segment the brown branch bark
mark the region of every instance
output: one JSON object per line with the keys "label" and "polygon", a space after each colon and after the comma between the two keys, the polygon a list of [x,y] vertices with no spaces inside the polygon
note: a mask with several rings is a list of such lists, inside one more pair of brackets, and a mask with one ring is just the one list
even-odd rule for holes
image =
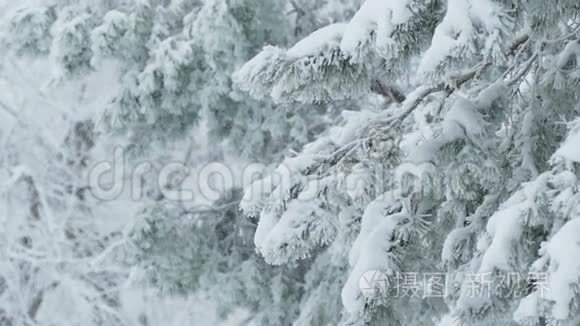
{"label": "brown branch bark", "polygon": [[397,89],[391,86],[386,85],[379,80],[375,80],[375,81],[371,87],[371,91],[378,94],[382,96],[387,100],[391,102],[401,103],[405,101],[406,98],[404,94]]}

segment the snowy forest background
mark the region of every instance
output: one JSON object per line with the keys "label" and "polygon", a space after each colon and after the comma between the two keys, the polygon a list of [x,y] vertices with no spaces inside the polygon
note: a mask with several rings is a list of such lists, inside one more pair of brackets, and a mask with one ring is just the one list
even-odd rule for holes
{"label": "snowy forest background", "polygon": [[573,0],[0,0],[0,326],[39,325],[318,325],[504,325],[579,326],[580,317],[580,2]]}

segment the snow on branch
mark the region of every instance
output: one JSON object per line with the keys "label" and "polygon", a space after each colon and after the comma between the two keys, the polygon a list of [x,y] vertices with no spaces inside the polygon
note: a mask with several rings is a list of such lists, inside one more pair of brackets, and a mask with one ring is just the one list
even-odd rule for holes
{"label": "snow on branch", "polygon": [[9,25],[9,31],[6,36],[8,39],[8,45],[12,48],[19,54],[35,56],[48,54],[50,48],[50,44],[52,40],[50,33],[50,26],[56,21],[56,11],[53,5],[48,7],[38,7],[24,8],[19,10],[11,17]]}
{"label": "snow on branch", "polygon": [[333,24],[316,31],[287,50],[272,46],[267,46],[256,56],[242,67],[234,76],[234,81],[240,88],[256,98],[270,96],[277,102],[297,101],[302,102],[322,102],[344,98],[350,98],[369,91],[368,68],[364,65],[353,65],[343,54],[339,47],[342,36],[347,26],[343,24]]}
{"label": "snow on branch", "polygon": [[101,25],[96,27],[91,33],[91,48],[94,56],[91,60],[92,66],[97,66],[99,61],[104,57],[116,55],[121,45],[121,40],[127,32],[129,28],[129,21],[128,17],[125,13],[115,10],[111,10],[103,17],[103,21]]}
{"label": "snow on branch", "polygon": [[580,163],[580,151],[578,151],[578,144],[580,144],[580,119],[577,119],[571,123],[570,133],[567,138],[561,147],[555,152],[555,157],[562,157],[572,162]]}
{"label": "snow on branch", "polygon": [[51,58],[55,64],[56,74],[57,78],[63,78],[76,75],[90,70],[90,62],[92,55],[90,40],[91,29],[94,27],[95,19],[89,12],[79,12],[71,7],[66,9],[63,14],[59,16],[52,27],[52,34],[53,38],[50,51]]}
{"label": "snow on branch", "polygon": [[435,30],[430,46],[423,55],[419,68],[419,75],[440,75],[456,65],[469,63],[468,58],[478,58],[486,60],[497,60],[504,57],[500,44],[509,20],[508,16],[500,5],[488,0],[448,0],[446,15]]}
{"label": "snow on branch", "polygon": [[[514,315],[515,320],[523,323],[539,317],[541,313],[547,315],[549,320],[559,323],[571,322],[577,318],[579,310],[578,298],[580,294],[580,261],[576,258],[580,248],[580,219],[576,218],[569,221],[556,233],[552,239],[542,245],[541,252],[542,256],[532,267],[537,275],[546,275],[548,279],[538,280],[539,284],[534,287],[534,291],[522,300]],[[543,300],[548,302],[545,304],[540,304]]]}
{"label": "snow on branch", "polygon": [[[391,74],[396,71],[394,62],[404,61],[422,44],[421,40],[425,33],[419,31],[419,27],[426,28],[425,15],[420,14],[433,9],[435,1],[425,1],[407,0],[403,1],[367,0],[351,20],[347,23],[329,25],[314,32],[289,49],[268,46],[240,69],[234,76],[234,81],[241,89],[258,98],[270,96],[277,102],[297,101],[302,102],[323,102],[351,98],[369,93],[376,77],[373,70],[380,66],[380,74],[385,74],[388,69]],[[397,96],[399,103],[401,97]]]}
{"label": "snow on branch", "polygon": [[341,42],[340,46],[341,50],[355,62],[360,62],[366,58],[373,49],[382,49],[384,53],[390,46],[395,46],[395,41],[393,37],[397,27],[407,23],[412,17],[412,12],[410,6],[413,1],[409,0],[396,1],[392,0],[367,0],[361,7],[349,23],[348,28]]}
{"label": "snow on branch", "polygon": [[358,135],[358,130],[376,116],[375,112],[347,112],[342,113],[346,121],[343,125],[331,129],[329,134],[311,143],[298,156],[285,159],[276,170],[264,178],[255,182],[246,190],[240,205],[245,214],[260,217],[254,241],[258,249],[265,257],[267,261],[277,264],[307,257],[313,249],[334,239],[336,230],[336,221],[328,209],[330,200],[326,195],[338,186],[338,178],[331,173],[324,173],[324,169],[330,169],[340,162],[328,161],[336,156],[336,152],[342,152],[344,157],[350,153],[342,151],[346,144],[352,143]]}

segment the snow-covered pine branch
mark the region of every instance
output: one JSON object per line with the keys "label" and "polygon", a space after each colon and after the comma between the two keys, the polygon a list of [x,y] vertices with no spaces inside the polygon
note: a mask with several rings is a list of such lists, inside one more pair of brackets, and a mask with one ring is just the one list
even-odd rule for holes
{"label": "snow-covered pine branch", "polygon": [[[346,143],[337,142],[332,134],[306,147],[304,151],[289,160],[309,163],[298,169],[291,169],[291,177],[280,196],[273,196],[282,184],[272,184],[272,175],[247,188],[242,210],[259,219],[256,246],[267,260],[277,264],[307,257],[320,245],[322,249],[335,243],[311,238],[320,230],[310,233],[317,220],[307,208],[312,204],[338,216],[341,211],[353,211],[362,218],[359,237],[351,246],[349,278],[343,289],[342,297],[347,313],[345,322],[387,319],[409,320],[407,315],[395,317],[392,313],[405,311],[405,305],[391,298],[372,302],[361,296],[358,282],[364,271],[380,269],[390,275],[400,271],[417,271],[426,266],[411,258],[416,252],[440,254],[442,267],[456,279],[448,298],[451,313],[464,321],[505,322],[511,319],[517,300],[495,296],[486,300],[467,296],[468,279],[460,276],[466,273],[489,273],[498,280],[500,273],[529,272],[544,231],[552,225],[543,209],[550,199],[541,194],[555,185],[546,169],[550,157],[562,141],[562,128],[556,128],[552,135],[541,122],[560,113],[569,120],[578,114],[576,81],[578,17],[570,13],[559,12],[566,24],[562,31],[542,24],[530,28],[528,18],[541,20],[542,13],[530,7],[514,8],[500,1],[446,1],[445,15],[430,17],[437,27],[430,30],[425,25],[421,32],[429,34],[431,45],[418,44],[416,71],[410,71],[411,81],[401,88],[410,89],[401,101],[396,100],[348,133],[354,136]],[[301,50],[306,43],[313,49],[308,60],[324,57],[331,48],[350,64],[364,67],[368,78],[360,88],[367,95],[372,88],[386,98],[390,92],[370,83],[388,74],[389,54],[398,59],[404,56],[397,52],[397,34],[412,20],[414,2],[366,1],[346,26],[343,33],[335,33],[336,24],[315,32],[295,45]],[[297,82],[282,79],[289,67],[288,54],[298,52],[270,46],[241,68],[234,80],[253,96],[281,99],[279,89],[298,83],[317,89],[320,85],[310,85],[312,70]],[[337,100],[354,96],[338,88],[325,88],[324,99],[307,93],[289,91],[286,100],[303,101]],[[343,190],[340,182],[328,187],[328,177],[351,179],[365,169],[378,167],[388,170],[380,178],[363,176],[353,189]],[[356,217],[349,223],[333,223],[327,226],[334,236],[359,231]],[[311,193],[311,180],[322,181],[323,185],[308,202],[298,200]],[[388,317],[381,317],[376,308],[386,306]],[[550,112],[544,99],[557,104]],[[553,84],[562,98],[554,99]],[[381,193],[369,191],[380,185]],[[322,85],[335,79],[322,79]],[[542,100],[533,99],[539,91]],[[571,79],[564,82],[560,73]],[[369,196],[361,200],[356,194]]]}
{"label": "snow-covered pine branch", "polygon": [[348,23],[337,23],[326,26],[312,33],[287,50],[272,46],[268,46],[236,72],[234,80],[239,87],[255,97],[271,96],[275,101],[282,102],[290,101],[309,102],[325,102],[349,98],[356,98],[369,93],[375,80],[384,76],[394,78],[409,57],[414,54],[429,35],[433,19],[425,14],[438,9],[438,1],[419,1],[411,0],[399,2],[393,1],[367,0]]}
{"label": "snow-covered pine branch", "polygon": [[271,96],[275,101],[282,102],[290,101],[311,102],[327,102],[333,99],[350,98],[369,91],[369,82],[368,67],[363,64],[354,64],[344,55],[340,48],[340,42],[349,25],[337,23],[325,27],[314,32],[287,50],[272,46],[267,46],[260,53],[247,63],[235,74],[234,79],[241,89],[256,97]]}

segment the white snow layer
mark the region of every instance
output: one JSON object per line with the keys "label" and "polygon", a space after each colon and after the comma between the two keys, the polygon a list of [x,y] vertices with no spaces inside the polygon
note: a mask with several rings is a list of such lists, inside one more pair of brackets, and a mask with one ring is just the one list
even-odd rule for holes
{"label": "white snow layer", "polygon": [[393,215],[385,216],[371,231],[366,238],[361,239],[359,257],[343,288],[341,295],[344,307],[348,312],[353,313],[361,310],[364,304],[364,298],[359,287],[359,281],[364,273],[375,270],[385,272],[389,277],[398,271],[392,250],[396,244],[390,240],[394,235],[397,226],[405,217],[401,214],[395,214]]}
{"label": "white snow layer", "polygon": [[576,162],[580,162],[580,129],[578,131],[567,137],[565,143],[557,150],[556,155],[564,158],[571,161]]}
{"label": "white snow layer", "polygon": [[[473,38],[477,36],[475,26],[482,26],[489,36],[495,34],[493,32],[501,27],[500,14],[500,7],[491,1],[487,0],[448,0],[446,14],[441,22],[435,30],[430,48],[425,52],[419,67],[419,74],[428,74],[432,73],[447,60],[460,57],[466,55],[468,51],[477,51],[473,46]],[[485,42],[487,47],[490,46],[489,42]]]}
{"label": "white snow layer", "polygon": [[524,324],[530,320],[536,320],[540,316],[539,305],[540,305],[539,301],[540,297],[539,296],[539,292],[534,292],[521,300],[518,306],[513,315],[514,321],[519,322],[517,323]]}
{"label": "white snow layer", "polygon": [[286,55],[291,59],[295,59],[317,55],[317,54],[331,50],[338,49],[345,30],[348,24],[337,23],[326,26],[312,33],[297,43],[287,51]]}
{"label": "white snow layer", "polygon": [[550,266],[547,290],[544,294],[548,300],[553,301],[552,314],[556,319],[567,319],[571,317],[570,305],[575,295],[572,285],[578,285],[580,277],[580,236],[580,217],[567,222],[553,238],[548,243],[545,247],[545,251],[550,258]]}
{"label": "white snow layer", "polygon": [[[504,203],[497,212],[492,215],[488,222],[486,230],[491,239],[486,248],[477,248],[485,252],[482,258],[479,273],[492,273],[496,269],[503,271],[512,271],[512,261],[514,253],[513,245],[520,239],[523,231],[523,227],[526,222],[526,217],[530,215],[536,215],[537,210],[536,203],[537,194],[544,192],[545,186],[549,177],[548,173],[539,177],[535,180],[524,185],[522,189],[517,192]],[[532,223],[528,219],[527,223]]]}
{"label": "white snow layer", "polygon": [[480,113],[479,113],[475,104],[468,99],[463,97],[458,97],[452,106],[446,114],[441,126],[438,136],[419,144],[412,149],[407,157],[408,162],[417,164],[431,162],[434,160],[440,148],[446,144],[463,137],[472,140],[476,140],[485,134],[485,125]]}
{"label": "white snow layer", "polygon": [[[371,40],[371,32],[376,32],[375,39],[388,43],[396,26],[406,23],[411,18],[411,12],[409,8],[411,0],[367,0],[362,6],[349,23],[341,43],[341,50],[347,55],[352,57],[356,60],[359,60],[360,47],[368,44]],[[377,42],[377,47],[380,48],[380,43]]]}
{"label": "white snow layer", "polygon": [[360,310],[364,302],[359,286],[359,282],[363,274],[369,271],[375,270],[391,274],[397,271],[397,267],[393,262],[391,250],[395,245],[390,239],[395,231],[396,227],[404,217],[402,214],[398,213],[393,214],[397,204],[394,200],[396,198],[394,192],[387,192],[380,196],[367,206],[363,215],[362,220],[361,230],[351,249],[349,256],[349,263],[353,268],[344,286],[341,294],[344,307],[348,311],[352,313]]}
{"label": "white snow layer", "polygon": [[580,62],[580,42],[576,40],[569,42],[558,56],[557,65],[558,68],[562,68],[570,61],[572,57],[575,57],[576,63]]}

